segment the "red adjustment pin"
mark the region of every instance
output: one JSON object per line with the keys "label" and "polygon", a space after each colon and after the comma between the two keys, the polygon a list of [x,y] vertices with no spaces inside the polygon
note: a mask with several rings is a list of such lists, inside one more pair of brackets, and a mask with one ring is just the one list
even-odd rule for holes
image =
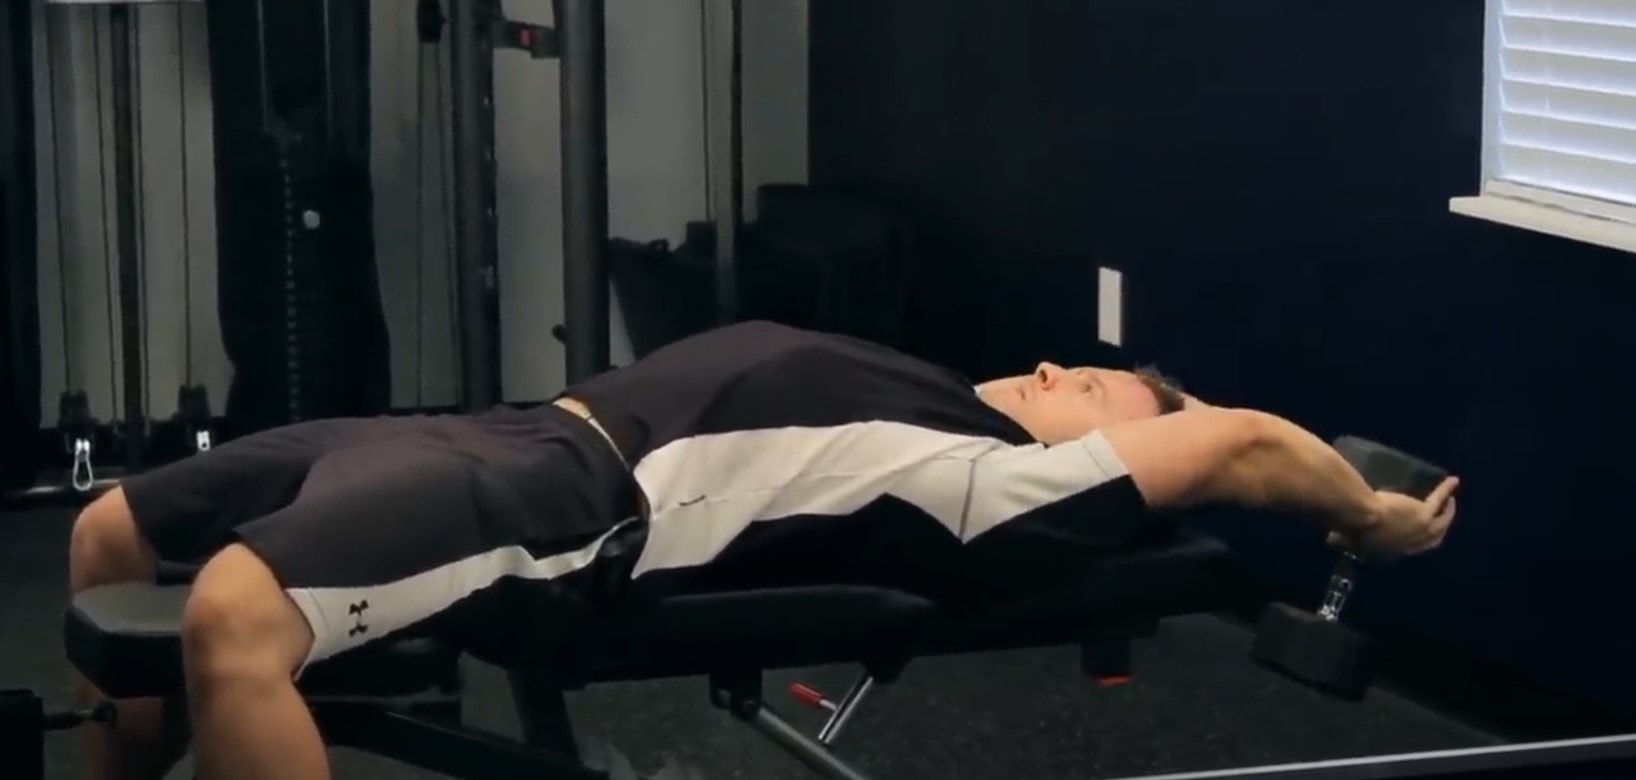
{"label": "red adjustment pin", "polygon": [[1122,686],[1128,684],[1132,681],[1132,677],[1128,675],[1121,675],[1117,676],[1095,677],[1091,678],[1098,687],[1106,688]]}
{"label": "red adjustment pin", "polygon": [[521,48],[527,49],[531,49],[533,45],[533,39],[534,35],[532,29],[523,26],[518,33],[518,38]]}
{"label": "red adjustment pin", "polygon": [[817,690],[801,683],[792,683],[788,690],[791,696],[801,703],[814,709],[820,709],[832,712],[838,710],[838,705],[830,700]]}

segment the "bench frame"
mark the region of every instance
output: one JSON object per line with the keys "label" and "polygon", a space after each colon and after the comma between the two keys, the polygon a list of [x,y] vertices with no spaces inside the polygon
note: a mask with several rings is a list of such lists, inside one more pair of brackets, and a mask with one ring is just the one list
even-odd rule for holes
{"label": "bench frame", "polygon": [[[507,780],[521,776],[551,780],[609,780],[609,774],[584,763],[564,695],[580,685],[565,684],[542,673],[515,671],[508,674],[524,739],[514,740],[463,725],[459,686],[435,688],[420,695],[383,699],[310,696],[307,701],[327,745],[345,746],[465,780]],[[864,672],[815,739],[794,726],[765,699],[763,678],[767,668],[734,668],[708,673],[711,704],[755,730],[819,776],[833,780],[865,780],[866,776],[836,755],[830,748],[840,729],[874,686],[894,684],[908,664],[908,658],[864,664]],[[1157,619],[1112,624],[1081,644],[1081,672],[1094,679],[1118,682],[1130,677],[1130,641],[1156,631]]]}

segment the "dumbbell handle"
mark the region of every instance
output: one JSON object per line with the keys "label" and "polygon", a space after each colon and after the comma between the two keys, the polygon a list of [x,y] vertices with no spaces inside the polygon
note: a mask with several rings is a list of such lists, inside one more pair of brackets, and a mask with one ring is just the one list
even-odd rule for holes
{"label": "dumbbell handle", "polygon": [[1352,552],[1344,552],[1340,558],[1330,579],[1319,614],[1322,619],[1333,622],[1338,621],[1347,600],[1355,586],[1358,568],[1362,565],[1362,559]]}

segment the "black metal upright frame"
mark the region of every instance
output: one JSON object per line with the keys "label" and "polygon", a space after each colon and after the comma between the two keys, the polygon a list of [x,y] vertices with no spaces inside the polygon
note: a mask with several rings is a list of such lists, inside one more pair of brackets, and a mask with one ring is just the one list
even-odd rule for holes
{"label": "black metal upright frame", "polygon": [[137,233],[137,188],[135,178],[135,107],[133,103],[132,32],[132,8],[121,2],[109,7],[110,35],[110,57],[114,146],[114,186],[122,374],[123,378],[122,408],[126,467],[132,474],[140,469],[144,456],[147,418],[143,334],[142,252]]}
{"label": "black metal upright frame", "polygon": [[[467,409],[484,409],[505,399],[500,366],[495,131],[493,68],[497,31],[506,29],[503,15],[494,0],[453,1],[450,14],[451,78],[453,95],[451,120],[454,168],[455,254],[463,404]],[[605,106],[605,10],[603,0],[555,0],[555,37],[560,65],[560,86],[565,310],[569,324],[565,334],[568,379],[575,382],[606,369],[609,351],[606,245],[608,236],[606,111]]]}
{"label": "black metal upright frame", "polygon": [[560,87],[565,317],[567,321],[566,362],[568,383],[578,382],[606,370],[609,364],[608,196],[605,84],[605,23],[604,0],[555,0],[554,6],[561,45]]}
{"label": "black metal upright frame", "polygon": [[[451,127],[454,166],[455,256],[462,381],[462,406],[473,411],[504,401],[499,343],[499,323],[495,131],[493,68],[497,33],[509,29],[496,0],[452,0],[450,16],[452,107]],[[605,12],[603,0],[554,0],[556,54],[560,64],[560,87],[565,311],[569,325],[565,330],[568,380],[578,381],[606,369],[609,354],[606,244],[608,238],[606,109],[605,104]]]}
{"label": "black metal upright frame", "polygon": [[491,21],[497,14],[496,0],[450,0],[451,135],[452,142],[455,275],[459,327],[462,405],[476,411],[493,405],[502,399],[499,340],[497,223],[494,138],[493,61],[495,46]]}
{"label": "black metal upright frame", "polygon": [[9,361],[0,365],[0,402],[15,404],[14,408],[0,410],[0,439],[12,440],[0,454],[0,490],[32,480],[35,464],[34,452],[20,444],[39,423],[40,350],[38,340],[36,179],[33,8],[30,3],[0,3],[0,340],[0,355],[9,355]]}
{"label": "black metal upright frame", "polygon": [[[560,66],[561,147],[566,368],[568,382],[575,383],[605,370],[610,364],[608,243],[609,237],[606,93],[605,0],[553,0],[555,28],[549,31]],[[495,136],[493,61],[499,32],[510,30],[496,0],[451,0],[450,28],[454,166],[455,255],[463,398],[466,409],[482,409],[504,400],[500,366]],[[736,240],[742,221],[742,143],[740,127],[741,0],[711,0],[707,60],[707,145],[711,150],[712,218],[716,225],[717,316],[722,321],[732,320],[736,306]],[[513,39],[502,42],[512,47],[529,48]]]}
{"label": "black metal upright frame", "polygon": [[715,236],[713,256],[716,325],[725,325],[737,320],[739,289],[737,272],[740,236],[743,227],[742,126],[742,0],[709,0],[705,7],[704,43],[705,145],[707,152],[707,180],[709,184],[709,208]]}

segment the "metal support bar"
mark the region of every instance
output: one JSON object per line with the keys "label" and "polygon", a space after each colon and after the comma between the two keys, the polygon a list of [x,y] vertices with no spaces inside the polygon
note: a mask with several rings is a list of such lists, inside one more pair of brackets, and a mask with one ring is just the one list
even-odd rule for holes
{"label": "metal support bar", "polygon": [[717,323],[724,325],[736,321],[738,314],[738,289],[737,276],[738,244],[743,212],[742,172],[742,27],[742,0],[708,0],[705,4],[705,97],[707,176],[709,187],[709,208],[714,226],[715,312]]}
{"label": "metal support bar", "polygon": [[850,688],[820,731],[818,737],[818,742],[826,746],[832,745],[863,700],[872,689],[873,677],[865,672]]}
{"label": "metal support bar", "polygon": [[762,699],[762,672],[757,669],[736,669],[712,674],[709,679],[710,700],[715,706],[725,710],[733,717],[747,723],[810,769],[831,780],[864,780],[864,776],[831,753],[827,748],[808,737],[773,711]]}
{"label": "metal support bar", "polygon": [[560,56],[561,150],[563,201],[563,245],[567,380],[573,384],[607,370],[609,362],[609,300],[607,260],[608,228],[608,194],[605,65],[605,9],[603,0],[556,0],[554,4]]}
{"label": "metal support bar", "polygon": [[809,768],[823,776],[835,780],[867,780],[865,776],[842,761],[822,745],[815,742],[779,716],[763,703],[758,703],[746,717],[737,712],[733,713],[747,722],[770,740]]}
{"label": "metal support bar", "polygon": [[494,48],[492,19],[497,16],[491,0],[460,0],[451,3],[449,36],[451,57],[452,120],[455,278],[457,292],[463,408],[480,411],[501,402],[503,396],[500,367],[494,140],[493,69]]}
{"label": "metal support bar", "polygon": [[137,236],[134,132],[133,75],[131,64],[131,8],[120,3],[109,8],[114,152],[114,178],[123,378],[123,410],[127,468],[134,472],[140,467],[143,458],[146,415],[142,326],[143,316],[141,250]]}

